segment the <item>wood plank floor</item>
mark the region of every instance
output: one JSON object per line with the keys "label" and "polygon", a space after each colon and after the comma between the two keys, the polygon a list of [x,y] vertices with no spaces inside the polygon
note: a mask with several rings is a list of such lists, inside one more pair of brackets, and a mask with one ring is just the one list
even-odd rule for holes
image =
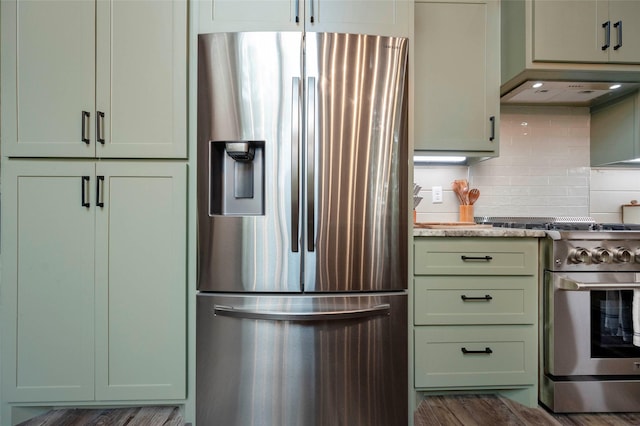
{"label": "wood plank floor", "polygon": [[[618,414],[552,414],[541,408],[529,408],[504,397],[493,395],[457,395],[453,396],[430,396],[424,399],[418,407],[414,416],[415,426],[575,426],[640,426],[640,413]],[[66,409],[54,410],[20,424],[19,426],[184,426],[182,415],[177,407],[132,407],[116,409]]]}
{"label": "wood plank floor", "polygon": [[635,426],[640,425],[640,413],[618,414],[555,414],[547,412],[544,408],[529,408],[505,397],[490,395],[457,395],[455,396],[430,396],[424,399],[417,408],[414,418],[415,426],[531,426]]}
{"label": "wood plank floor", "polygon": [[19,426],[184,426],[182,415],[177,407],[159,407],[137,407],[102,409],[64,409],[52,410],[46,413],[19,424]]}

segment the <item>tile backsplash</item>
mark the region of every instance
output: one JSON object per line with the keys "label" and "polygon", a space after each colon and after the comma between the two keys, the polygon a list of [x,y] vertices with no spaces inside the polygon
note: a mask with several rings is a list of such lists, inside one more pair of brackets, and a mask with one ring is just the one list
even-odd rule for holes
{"label": "tile backsplash", "polygon": [[[416,166],[414,170],[414,181],[423,187],[420,195],[424,198],[417,209],[417,220],[421,222],[458,221],[458,200],[450,188],[454,179],[468,179],[471,187],[480,188],[481,195],[475,206],[475,216],[591,216],[601,222],[622,222],[621,205],[628,203],[633,199],[640,200],[640,169],[591,168],[589,154],[590,113],[588,108],[503,106],[501,112],[500,145],[500,156],[469,166]],[[443,186],[443,202],[434,204],[432,200],[432,186]]]}

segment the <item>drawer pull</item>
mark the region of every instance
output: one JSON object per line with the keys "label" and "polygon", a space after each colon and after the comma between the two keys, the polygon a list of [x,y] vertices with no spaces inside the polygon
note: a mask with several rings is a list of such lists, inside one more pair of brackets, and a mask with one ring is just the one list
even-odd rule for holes
{"label": "drawer pull", "polygon": [[492,296],[488,295],[486,295],[482,297],[469,297],[465,295],[461,295],[461,299],[464,301],[488,301],[492,300]]}
{"label": "drawer pull", "polygon": [[461,350],[463,354],[491,354],[493,351],[488,347],[487,347],[483,350],[468,350],[464,347],[462,347]]}
{"label": "drawer pull", "polygon": [[461,257],[462,261],[482,261],[489,262],[493,259],[492,256],[468,256],[462,255]]}

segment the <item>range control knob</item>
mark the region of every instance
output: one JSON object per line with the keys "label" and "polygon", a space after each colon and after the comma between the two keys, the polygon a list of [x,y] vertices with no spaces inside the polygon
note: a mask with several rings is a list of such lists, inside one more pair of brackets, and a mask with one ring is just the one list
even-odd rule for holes
{"label": "range control knob", "polygon": [[572,249],[569,253],[569,262],[576,264],[585,263],[589,263],[591,256],[590,252],[586,249],[581,247],[577,247]]}
{"label": "range control knob", "polygon": [[615,262],[624,263],[632,262],[633,256],[632,252],[628,249],[623,247],[617,247],[612,250],[613,254],[613,258]]}
{"label": "range control knob", "polygon": [[613,256],[610,250],[602,247],[597,247],[592,250],[591,256],[593,263],[611,263]]}

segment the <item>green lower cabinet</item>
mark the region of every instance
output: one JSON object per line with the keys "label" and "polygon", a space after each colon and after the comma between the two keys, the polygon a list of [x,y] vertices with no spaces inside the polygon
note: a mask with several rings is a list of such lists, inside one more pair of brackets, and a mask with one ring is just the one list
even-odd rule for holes
{"label": "green lower cabinet", "polygon": [[413,321],[414,389],[416,393],[433,394],[453,392],[497,392],[530,407],[538,406],[538,242],[537,238],[475,237],[422,237],[414,239]]}
{"label": "green lower cabinet", "polygon": [[510,386],[533,385],[537,379],[537,352],[528,349],[536,346],[537,328],[532,325],[501,325],[499,326],[433,326],[415,327],[415,387],[420,388],[441,388],[506,385]]}
{"label": "green lower cabinet", "polygon": [[56,405],[73,402],[178,400],[186,398],[186,165],[180,162],[58,161],[8,160],[3,166],[2,254],[3,265],[0,300],[2,356],[2,403]]}

